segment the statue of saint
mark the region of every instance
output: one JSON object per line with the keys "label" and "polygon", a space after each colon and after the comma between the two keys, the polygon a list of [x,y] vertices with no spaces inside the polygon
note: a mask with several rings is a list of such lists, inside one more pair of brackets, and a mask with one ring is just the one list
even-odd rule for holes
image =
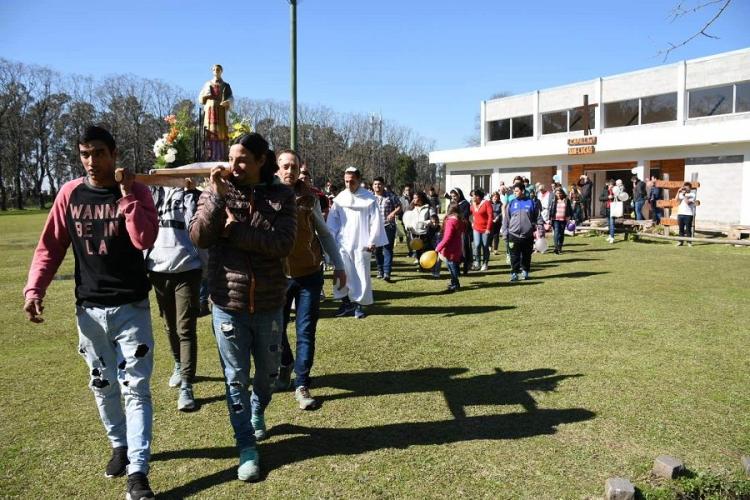
{"label": "statue of saint", "polygon": [[222,80],[223,67],[216,63],[212,68],[214,78],[205,83],[199,94],[199,102],[203,107],[204,113],[203,126],[205,134],[204,149],[204,156],[207,161],[227,161],[228,151],[227,144],[229,137],[227,114],[231,106],[233,99],[230,85]]}

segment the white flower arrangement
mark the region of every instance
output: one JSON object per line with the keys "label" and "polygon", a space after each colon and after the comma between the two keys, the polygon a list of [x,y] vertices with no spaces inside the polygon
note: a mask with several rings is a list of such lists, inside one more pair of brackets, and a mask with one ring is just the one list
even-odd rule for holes
{"label": "white flower arrangement", "polygon": [[153,152],[156,160],[154,166],[157,168],[165,168],[183,165],[190,160],[192,138],[193,130],[190,124],[190,116],[183,112],[177,116],[173,115],[169,115],[164,119],[166,123],[170,125],[169,131],[156,140],[153,146]]}

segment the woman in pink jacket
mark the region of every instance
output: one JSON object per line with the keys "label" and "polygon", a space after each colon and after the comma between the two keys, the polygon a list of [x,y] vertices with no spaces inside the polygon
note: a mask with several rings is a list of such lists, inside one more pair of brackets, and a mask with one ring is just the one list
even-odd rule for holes
{"label": "woman in pink jacket", "polygon": [[436,249],[440,257],[445,260],[451,276],[451,280],[446,292],[452,293],[460,288],[459,277],[459,267],[462,259],[463,241],[463,236],[466,225],[456,202],[451,202],[447,209],[443,227],[443,236]]}

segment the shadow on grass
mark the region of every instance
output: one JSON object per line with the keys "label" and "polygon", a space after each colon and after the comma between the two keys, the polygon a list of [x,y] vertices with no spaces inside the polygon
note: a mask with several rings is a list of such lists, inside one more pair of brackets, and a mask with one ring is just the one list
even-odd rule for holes
{"label": "shadow on grass", "polygon": [[226,401],[226,396],[222,394],[223,395],[217,395],[201,398],[195,398],[196,403],[199,408],[209,404],[221,401]]}
{"label": "shadow on grass", "polygon": [[476,284],[471,287],[473,289],[480,289],[498,287],[510,287],[529,286],[538,285],[542,282],[537,280],[535,282],[533,279],[533,273],[531,279],[527,280],[511,282],[509,278],[508,279],[509,274],[506,274],[506,277],[502,280],[497,282]]}
{"label": "shadow on grass", "polygon": [[517,306],[436,306],[432,307],[428,306],[396,306],[387,304],[377,303],[365,308],[365,312],[371,316],[396,315],[439,315],[443,317],[450,317],[464,315],[480,314],[506,310],[515,309]]}
{"label": "shadow on grass", "polygon": [[222,377],[196,375],[194,379],[195,384],[196,383],[205,382],[223,382],[225,379]]}
{"label": "shadow on grass", "polygon": [[606,271],[597,272],[591,271],[580,271],[574,272],[555,274],[542,276],[537,277],[541,279],[562,278],[580,278],[598,275],[605,274],[610,274]]}
{"label": "shadow on grass", "polygon": [[563,265],[567,263],[582,262],[600,261],[603,259],[593,258],[581,258],[577,257],[571,258],[566,258],[566,251],[563,251],[562,255],[556,257],[556,259],[552,261],[532,262],[532,267],[539,265]]}
{"label": "shadow on grass", "polygon": [[[269,434],[286,438],[259,446],[263,480],[269,472],[285,465],[325,456],[356,455],[387,448],[405,449],[413,446],[440,445],[476,440],[495,440],[518,439],[556,433],[558,425],[584,421],[595,417],[596,413],[582,408],[558,409],[539,409],[529,391],[554,391],[559,381],[581,375],[555,375],[555,370],[546,368],[508,373],[496,368],[494,374],[460,378],[454,378],[469,371],[465,368],[427,368],[418,370],[337,374],[317,378],[317,386],[350,391],[341,395],[329,396],[327,400],[416,392],[438,391],[443,393],[454,418],[429,422],[409,422],[357,428],[312,427],[284,424],[273,427]],[[236,479],[236,464],[221,471],[190,481],[183,485],[161,493],[159,497],[184,497]],[[235,459],[238,453],[235,447],[217,447],[157,452],[151,459],[155,462],[176,459]],[[491,404],[502,405],[517,404],[525,408],[525,412],[466,417],[465,406]]]}
{"label": "shadow on grass", "polygon": [[564,253],[581,253],[598,252],[603,252],[614,251],[619,250],[616,248],[597,248],[578,250],[570,250],[567,252],[565,252],[564,247],[563,248]]}
{"label": "shadow on grass", "polygon": [[529,391],[538,391],[551,392],[555,391],[559,382],[568,378],[581,378],[582,374],[555,375],[556,371],[548,368],[523,371],[503,371],[497,367],[492,374],[460,378],[455,377],[469,372],[468,368],[427,368],[414,370],[336,374],[315,377],[313,384],[317,388],[329,387],[347,392],[318,398],[321,402],[360,397],[410,393],[441,392],[454,418],[466,418],[465,407],[475,405],[521,405],[528,412],[537,411],[537,405]]}

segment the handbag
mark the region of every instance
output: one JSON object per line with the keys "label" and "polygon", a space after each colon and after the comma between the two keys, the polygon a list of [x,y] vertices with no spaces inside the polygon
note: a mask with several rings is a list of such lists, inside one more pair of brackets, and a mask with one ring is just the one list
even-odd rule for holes
{"label": "handbag", "polygon": [[622,217],[623,215],[623,202],[621,201],[612,201],[610,207],[610,217]]}

